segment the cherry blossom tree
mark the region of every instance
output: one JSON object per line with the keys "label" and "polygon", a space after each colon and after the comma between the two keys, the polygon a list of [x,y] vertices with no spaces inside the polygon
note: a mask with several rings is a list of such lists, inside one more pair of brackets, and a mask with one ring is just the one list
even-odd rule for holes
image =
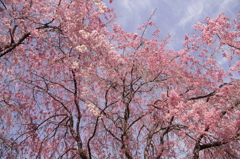
{"label": "cherry blossom tree", "polygon": [[[170,36],[164,38],[159,35],[159,30],[153,31],[151,39],[145,36],[147,29],[155,26],[150,17],[147,23],[138,28],[143,34],[129,33],[125,32],[115,21],[116,17],[113,10],[108,8],[102,1],[93,0],[28,0],[0,0],[1,29],[0,48],[0,90],[0,128],[0,158],[80,158],[84,159],[105,158],[126,158],[130,159],[141,158],[148,159],[159,158],[240,158],[240,145],[240,82],[239,78],[240,32],[239,14],[233,21],[221,13],[216,19],[206,18],[203,24],[199,23],[195,25],[195,34],[185,35],[185,41],[181,50],[176,52],[168,47]],[[219,61],[226,61],[223,66]]]}

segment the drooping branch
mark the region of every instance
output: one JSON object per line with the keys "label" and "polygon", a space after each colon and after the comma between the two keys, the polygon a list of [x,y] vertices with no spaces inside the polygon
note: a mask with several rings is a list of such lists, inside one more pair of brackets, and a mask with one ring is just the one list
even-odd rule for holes
{"label": "drooping branch", "polygon": [[[8,53],[12,51],[21,44],[23,44],[23,43],[26,39],[30,37],[31,33],[32,32],[25,33],[15,44],[14,35],[16,31],[16,27],[17,29],[18,25],[16,25],[12,28],[14,29],[9,29],[10,37],[10,42],[11,40],[10,44],[2,47],[0,47],[0,57],[2,57]],[[63,31],[59,28],[61,27],[55,26],[50,26],[49,24],[53,22],[54,20],[53,18],[51,21],[47,23],[42,26],[35,28],[39,30],[40,29],[51,29],[56,30],[60,32],[61,32]],[[4,4],[2,1],[1,2]]]}
{"label": "drooping branch", "polygon": [[209,148],[216,147],[229,143],[225,141],[217,141],[215,142],[204,144],[202,144],[199,146],[201,151],[202,150]]}
{"label": "drooping branch", "polygon": [[0,50],[0,52],[3,52],[1,53],[0,53],[0,57],[2,57],[13,50],[18,46],[21,44],[22,44],[22,42],[30,36],[30,32],[29,32],[25,34],[18,40],[18,42],[17,43],[13,43],[9,46],[6,47],[5,52],[4,50]]}
{"label": "drooping branch", "polygon": [[[209,102],[210,97],[214,96],[216,93],[216,91],[214,91],[205,95],[193,97],[187,100],[195,100],[202,99],[206,98],[208,103],[208,100]],[[227,85],[233,85],[230,83],[224,83],[220,85],[219,88],[221,88]]]}

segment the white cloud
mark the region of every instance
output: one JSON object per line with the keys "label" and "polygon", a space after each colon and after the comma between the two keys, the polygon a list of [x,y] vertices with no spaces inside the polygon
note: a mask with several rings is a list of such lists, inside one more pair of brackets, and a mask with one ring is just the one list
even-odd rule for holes
{"label": "white cloud", "polygon": [[234,3],[234,1],[230,0],[224,0],[223,3],[220,4],[220,5],[223,10],[227,9],[230,3]]}
{"label": "white cloud", "polygon": [[161,31],[161,35],[165,36],[169,33],[173,34],[173,42],[175,46],[181,47],[178,42],[182,42],[184,35],[188,34],[193,32],[193,25],[198,22],[203,22],[206,17],[216,18],[219,13],[225,13],[230,19],[236,18],[236,16],[239,11],[240,1],[238,0],[116,0],[109,6],[115,8],[118,16],[117,22],[123,25],[123,28],[128,32],[136,32],[136,28],[146,22],[151,15],[154,9],[157,8],[158,10],[152,20],[158,24]]}
{"label": "white cloud", "polygon": [[122,24],[125,29],[131,32],[135,32],[132,30],[135,30],[138,26],[143,24],[148,19],[145,17],[150,17],[151,13],[155,7],[153,1],[147,0],[122,0],[120,1],[114,1],[113,5],[109,7],[111,7],[115,8],[116,11],[118,16],[118,23]]}
{"label": "white cloud", "polygon": [[189,23],[190,23],[195,20],[199,18],[203,11],[205,6],[204,5],[204,1],[194,1],[196,2],[192,2],[187,6],[185,14],[184,14],[179,23],[180,26],[185,26]]}
{"label": "white cloud", "polygon": [[132,8],[132,6],[131,1],[127,0],[122,0],[122,3],[121,4],[125,11],[130,12],[131,12]]}
{"label": "white cloud", "polygon": [[151,2],[148,0],[122,0],[122,2],[117,2],[120,4],[126,9],[128,9],[128,12],[133,12],[135,11],[140,12],[142,9],[142,12],[144,8],[145,9],[149,6],[151,6]]}
{"label": "white cloud", "polygon": [[240,6],[240,1],[238,0],[189,0],[188,3],[178,3],[178,6],[181,8],[182,16],[178,24],[179,26],[184,27],[190,25],[197,22],[198,21],[203,21],[205,17],[210,16],[208,17],[215,18],[218,14],[222,13],[226,13],[230,16],[236,15],[236,6]]}
{"label": "white cloud", "polygon": [[232,6],[240,6],[240,1],[234,0],[224,0],[223,3],[222,2],[219,8],[219,11],[217,12],[229,12],[230,14],[234,15],[234,12],[232,8],[234,7]]}

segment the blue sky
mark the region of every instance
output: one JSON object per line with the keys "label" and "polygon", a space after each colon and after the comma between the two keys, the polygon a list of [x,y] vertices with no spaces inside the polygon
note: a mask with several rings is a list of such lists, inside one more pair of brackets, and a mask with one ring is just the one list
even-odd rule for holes
{"label": "blue sky", "polygon": [[116,13],[118,17],[117,22],[123,26],[124,30],[131,32],[137,32],[136,28],[146,22],[150,16],[153,11],[157,8],[157,11],[155,15],[152,20],[157,23],[161,31],[161,35],[165,36],[169,33],[173,35],[172,42],[171,44],[174,49],[178,49],[179,44],[182,44],[185,35],[193,32],[193,25],[198,22],[202,22],[207,17],[215,18],[220,13],[225,13],[230,19],[236,18],[236,16],[240,11],[240,0],[114,0],[112,4],[106,3],[110,8],[114,8]]}

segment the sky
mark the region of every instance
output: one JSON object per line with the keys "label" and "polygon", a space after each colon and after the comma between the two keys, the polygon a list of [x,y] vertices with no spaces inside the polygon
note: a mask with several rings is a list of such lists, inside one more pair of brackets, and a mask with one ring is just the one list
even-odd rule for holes
{"label": "sky", "polygon": [[137,32],[136,28],[144,23],[146,23],[149,18],[155,9],[157,9],[156,13],[152,19],[158,26],[161,32],[160,35],[165,36],[170,33],[173,36],[171,46],[172,44],[173,49],[179,49],[178,47],[180,43],[182,44],[184,39],[184,35],[191,34],[194,30],[192,26],[198,22],[203,22],[206,17],[216,18],[219,13],[224,13],[231,19],[236,18],[237,14],[240,13],[240,0],[113,0],[112,4],[105,1],[108,7],[114,8],[117,15],[117,23],[121,24],[126,32]]}

